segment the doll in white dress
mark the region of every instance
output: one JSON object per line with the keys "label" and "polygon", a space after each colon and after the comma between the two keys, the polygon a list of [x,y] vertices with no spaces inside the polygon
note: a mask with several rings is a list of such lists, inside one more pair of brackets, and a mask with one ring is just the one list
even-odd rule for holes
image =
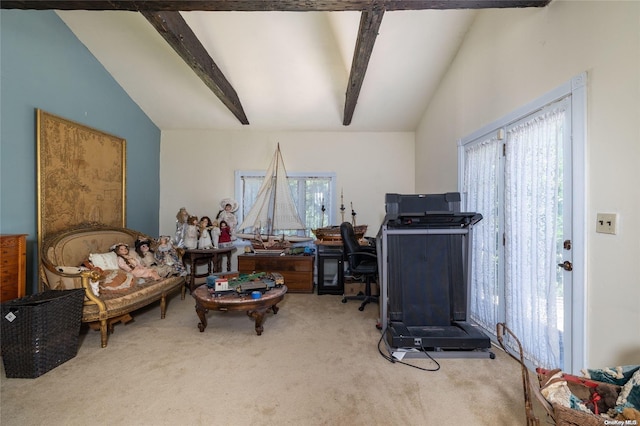
{"label": "doll in white dress", "polygon": [[197,249],[211,249],[215,245],[213,245],[210,231],[213,227],[210,219],[208,216],[204,216],[200,219],[199,226],[199,237]]}
{"label": "doll in white dress", "polygon": [[213,248],[218,249],[219,247],[219,240],[221,232],[218,222],[219,221],[213,221],[212,224],[211,232]]}
{"label": "doll in white dress", "polygon": [[189,249],[196,249],[198,245],[199,233],[198,235],[199,230],[198,225],[198,220],[197,216],[190,216],[188,220],[185,232],[184,240],[183,244],[184,248]]}
{"label": "doll in white dress", "polygon": [[227,223],[233,241],[236,237],[235,236],[237,229],[238,222],[235,213],[238,209],[238,202],[230,198],[224,198],[220,203],[221,209],[218,214],[216,218],[219,222],[223,221]]}

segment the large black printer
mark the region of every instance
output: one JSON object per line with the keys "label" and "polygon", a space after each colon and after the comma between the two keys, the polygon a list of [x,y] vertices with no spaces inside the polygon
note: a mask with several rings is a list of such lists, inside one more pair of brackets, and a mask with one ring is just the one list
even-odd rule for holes
{"label": "large black printer", "polygon": [[398,194],[390,193],[385,196],[386,215],[377,236],[381,299],[381,324],[387,346],[391,352],[423,352],[442,357],[495,357],[488,350],[491,346],[490,340],[479,327],[468,320],[470,285],[472,231],[474,225],[482,219],[482,214],[470,212],[460,212],[460,193],[428,194]]}

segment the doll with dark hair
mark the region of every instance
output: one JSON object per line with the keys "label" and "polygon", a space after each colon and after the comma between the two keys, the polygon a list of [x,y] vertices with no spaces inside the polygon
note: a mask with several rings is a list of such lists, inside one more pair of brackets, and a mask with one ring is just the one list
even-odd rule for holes
{"label": "doll with dark hair", "polygon": [[199,236],[197,248],[200,249],[208,249],[213,248],[213,244],[211,234],[211,229],[213,228],[213,224],[208,216],[204,216],[200,219],[199,226]]}
{"label": "doll with dark hair", "polygon": [[231,231],[226,221],[223,220],[219,222],[220,230],[220,235],[218,241],[218,246],[221,248],[233,246],[233,242],[231,240]]}
{"label": "doll with dark hair", "polygon": [[155,266],[156,264],[155,258],[151,249],[151,240],[144,238],[138,238],[135,243],[135,250],[139,257],[142,264],[147,267]]}
{"label": "doll with dark hair", "polygon": [[158,264],[154,252],[151,247],[152,247],[152,241],[148,239],[144,238],[139,238],[135,243],[135,251],[138,255],[140,259],[141,264],[146,267],[155,270],[162,277],[166,277],[170,276],[173,272],[173,270],[170,266]]}

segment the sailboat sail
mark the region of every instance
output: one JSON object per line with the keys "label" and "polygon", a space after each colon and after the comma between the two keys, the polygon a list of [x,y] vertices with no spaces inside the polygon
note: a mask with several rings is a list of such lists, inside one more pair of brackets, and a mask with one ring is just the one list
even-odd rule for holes
{"label": "sailboat sail", "polygon": [[238,228],[240,230],[253,228],[253,232],[260,232],[260,228],[266,228],[268,235],[273,235],[279,230],[295,230],[306,229],[298,213],[292,197],[280,148],[278,143],[276,151],[258,193],[254,204]]}

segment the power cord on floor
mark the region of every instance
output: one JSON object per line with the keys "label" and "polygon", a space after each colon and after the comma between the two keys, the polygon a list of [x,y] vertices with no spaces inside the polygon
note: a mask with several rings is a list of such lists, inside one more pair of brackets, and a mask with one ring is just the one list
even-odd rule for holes
{"label": "power cord on floor", "polygon": [[433,369],[430,369],[411,364],[401,360],[392,355],[386,355],[382,350],[380,346],[384,337],[388,331],[388,325],[382,333],[377,345],[379,353],[383,358],[392,363],[397,363],[401,364],[424,371],[433,372],[438,371],[441,367],[439,363],[428,353],[425,347],[421,345],[421,349],[427,356],[431,360],[435,363],[437,367]]}

